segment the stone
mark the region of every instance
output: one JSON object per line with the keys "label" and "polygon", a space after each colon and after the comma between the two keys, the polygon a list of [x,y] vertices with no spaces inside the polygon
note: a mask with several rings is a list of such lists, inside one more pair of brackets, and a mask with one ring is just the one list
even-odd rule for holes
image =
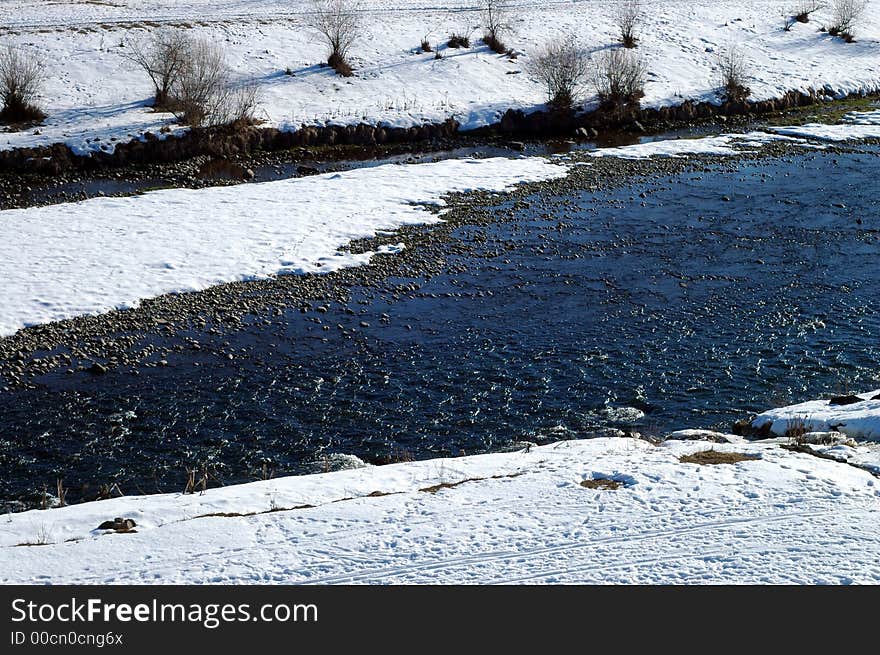
{"label": "stone", "polygon": [[135,532],[136,523],[133,519],[118,517],[110,521],[106,521],[100,524],[97,529],[100,530],[111,530],[118,533],[124,533]]}
{"label": "stone", "polygon": [[835,396],[828,400],[830,405],[841,406],[853,404],[863,402],[862,398],[858,396],[850,394],[851,395],[845,395]]}

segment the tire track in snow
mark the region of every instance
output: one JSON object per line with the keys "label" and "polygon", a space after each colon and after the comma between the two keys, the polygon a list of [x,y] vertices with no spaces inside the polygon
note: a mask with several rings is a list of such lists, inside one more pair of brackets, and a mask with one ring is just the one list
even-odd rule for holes
{"label": "tire track in snow", "polygon": [[413,573],[441,570],[466,565],[501,561],[514,558],[527,559],[549,556],[563,552],[580,551],[602,545],[642,542],[657,538],[705,533],[718,529],[735,528],[751,525],[792,522],[807,517],[854,515],[865,515],[873,512],[862,510],[851,510],[842,512],[832,509],[822,511],[801,512],[707,522],[689,526],[647,531],[619,537],[600,538],[584,542],[560,542],[551,546],[522,551],[498,551],[462,557],[457,557],[440,560],[428,560],[408,566],[390,567],[357,573],[325,577],[313,580],[303,581],[303,584],[342,584],[356,582],[380,582],[392,577]]}

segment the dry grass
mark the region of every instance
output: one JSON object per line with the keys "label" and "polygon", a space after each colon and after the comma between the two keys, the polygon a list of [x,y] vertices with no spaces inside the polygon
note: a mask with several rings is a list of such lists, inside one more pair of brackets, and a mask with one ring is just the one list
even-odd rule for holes
{"label": "dry grass", "polygon": [[616,480],[604,478],[596,478],[594,479],[588,479],[580,482],[580,486],[590,489],[607,490],[616,490],[622,487],[623,483]]}
{"label": "dry grass", "polygon": [[759,455],[737,452],[731,452],[711,450],[706,450],[687,455],[681,456],[678,460],[682,463],[689,463],[703,465],[734,464],[745,461],[752,461],[760,459]]}

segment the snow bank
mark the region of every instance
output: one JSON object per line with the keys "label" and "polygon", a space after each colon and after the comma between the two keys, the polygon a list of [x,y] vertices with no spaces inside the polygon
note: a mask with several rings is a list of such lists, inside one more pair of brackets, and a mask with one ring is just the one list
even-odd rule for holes
{"label": "snow bank", "polygon": [[[127,497],[56,509],[13,514],[0,518],[0,583],[640,583],[880,583],[880,482],[865,470],[781,449],[777,444],[711,444],[703,442],[670,442],[658,447],[634,439],[610,438],[567,442],[511,453],[415,462],[258,482],[188,495]],[[679,463],[680,456],[709,448],[754,453],[760,459],[733,464],[701,466]],[[115,534],[95,530],[100,523],[117,517],[134,519],[137,533]],[[621,484],[617,490],[585,488],[581,482],[607,478]]]}
{"label": "snow bank", "polygon": [[[77,151],[112,150],[115,144],[172,125],[171,115],[151,112],[145,105],[151,91],[147,80],[120,55],[127,39],[144,37],[155,25],[176,27],[223,44],[237,73],[262,83],[261,117],[268,125],[290,130],[305,124],[386,123],[405,126],[456,117],[465,129],[496,122],[507,108],[533,109],[545,101],[544,91],[524,72],[529,54],[566,31],[576,33],[589,50],[600,50],[615,41],[614,1],[517,2],[507,43],[522,54],[515,60],[494,54],[479,42],[479,2],[459,0],[432,6],[416,0],[363,0],[365,36],[353,50],[356,77],[346,80],[317,65],[327,54],[305,25],[306,0],[116,0],[112,3],[5,1],[0,41],[37,52],[50,64],[44,103],[50,119],[37,131],[0,135],[0,149],[65,142]],[[821,89],[838,96],[880,89],[877,43],[880,38],[880,3],[870,3],[856,43],[848,44],[816,30],[829,17],[829,8],[816,12],[810,24],[795,24],[790,32],[782,31],[783,15],[791,12],[791,0],[655,0],[644,18],[638,51],[650,65],[643,106],[677,105],[686,100],[719,102],[716,57],[728,44],[739,44],[747,55],[753,100],[776,98],[791,90]],[[475,47],[453,51],[442,45],[453,31],[470,33]],[[441,49],[442,58],[417,50],[424,36]]]}
{"label": "snow bank", "polygon": [[834,125],[812,123],[801,126],[772,128],[775,133],[834,142],[867,139],[880,139],[880,110],[871,112],[853,112],[845,116],[842,123]]}
{"label": "snow bank", "polygon": [[805,143],[802,139],[759,131],[740,134],[726,134],[713,137],[655,140],[624,146],[599,149],[588,153],[594,157],[617,157],[629,159],[644,159],[656,156],[680,157],[690,155],[707,155],[724,156],[735,155],[751,148],[759,148],[771,142],[784,140],[800,144]]}
{"label": "snow bank", "polygon": [[845,405],[831,405],[828,400],[815,400],[771,410],[762,413],[755,418],[752,424],[755,428],[760,428],[772,422],[770,429],[773,434],[781,436],[793,425],[803,424],[808,431],[822,432],[834,430],[842,433],[853,439],[862,440],[880,441],[880,389],[858,395],[863,401]]}
{"label": "snow bank", "polygon": [[[374,253],[352,254],[344,249],[351,241],[405,225],[441,221],[440,217],[412,203],[442,205],[445,194],[477,189],[502,192],[519,182],[545,180],[566,175],[567,167],[540,158],[455,160],[416,165],[389,165],[298,179],[197,190],[181,189],[157,191],[127,198],[97,198],[75,203],[0,212],[0,336],[8,335],[25,326],[137,305],[140,300],[168,293],[198,290],[224,282],[268,277],[284,273],[325,272],[368,262]],[[381,251],[394,252],[404,244]]]}

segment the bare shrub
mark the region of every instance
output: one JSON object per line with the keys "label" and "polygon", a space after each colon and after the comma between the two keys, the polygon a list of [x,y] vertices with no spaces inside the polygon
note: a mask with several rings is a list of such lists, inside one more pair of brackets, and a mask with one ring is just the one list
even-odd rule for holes
{"label": "bare shrub", "polygon": [[717,61],[719,80],[724,99],[731,102],[741,102],[747,99],[752,92],[747,85],[748,79],[748,65],[742,48],[736,45],[732,45],[718,54]]}
{"label": "bare shrub", "polygon": [[582,92],[589,70],[589,59],[574,35],[569,35],[560,40],[552,42],[546,46],[534,56],[529,58],[526,68],[530,76],[544,86],[550,106],[558,110],[571,111]]}
{"label": "bare shrub", "polygon": [[0,121],[12,124],[40,121],[47,116],[37,105],[37,98],[45,80],[44,66],[38,58],[12,46],[8,46],[0,55],[0,98],[2,105],[0,112]]}
{"label": "bare shrub", "polygon": [[182,32],[171,30],[161,30],[156,32],[148,39],[139,41],[133,40],[129,42],[123,56],[141,68],[151,80],[154,88],[154,106],[158,108],[170,108],[171,91],[188,57],[188,51],[191,46],[191,39]]}
{"label": "bare shrub", "polygon": [[510,32],[512,28],[508,20],[510,16],[510,5],[509,0],[483,0],[482,8],[483,22],[485,30],[483,40],[488,47],[498,54],[505,54],[508,50],[502,40],[503,35]]}
{"label": "bare shrub", "polygon": [[636,29],[643,17],[644,13],[643,6],[641,0],[623,0],[617,6],[615,11],[614,20],[619,32],[620,42],[627,48],[636,48],[638,39],[636,35]]}
{"label": "bare shrub", "polygon": [[254,82],[234,83],[223,49],[208,40],[194,40],[187,50],[187,60],[181,68],[171,91],[175,115],[183,123],[193,126],[204,126],[225,125],[237,122],[251,122],[257,105],[258,87]]}
{"label": "bare shrub", "polygon": [[456,49],[461,48],[470,48],[470,36],[462,32],[455,32],[448,38],[447,47]]}
{"label": "bare shrub", "polygon": [[348,78],[354,74],[348,60],[348,56],[353,45],[361,38],[363,30],[360,12],[356,3],[349,0],[312,0],[312,12],[307,19],[310,26],[326,44],[329,50],[327,64],[339,74]]}
{"label": "bare shrub", "polygon": [[794,14],[794,20],[800,23],[809,23],[811,14],[823,8],[826,4],[821,0],[800,0],[795,7]]}
{"label": "bare shrub", "polygon": [[598,56],[594,70],[593,82],[602,105],[607,108],[612,107],[622,107],[630,105],[637,105],[639,101],[644,95],[643,90],[647,73],[647,67],[644,61],[638,56],[626,49],[615,48],[607,50]]}
{"label": "bare shrub", "polygon": [[421,41],[420,47],[422,51],[426,53],[433,52],[433,48],[428,37],[426,35]]}
{"label": "bare shrub", "polygon": [[792,443],[800,445],[806,445],[805,435],[811,431],[812,426],[807,423],[806,417],[797,416],[786,419],[786,427],[784,435]]}
{"label": "bare shrub", "polygon": [[827,27],[827,32],[833,36],[839,36],[848,42],[854,41],[854,37],[855,29],[859,24],[867,6],[867,0],[833,0],[832,5],[832,14],[831,25]]}

